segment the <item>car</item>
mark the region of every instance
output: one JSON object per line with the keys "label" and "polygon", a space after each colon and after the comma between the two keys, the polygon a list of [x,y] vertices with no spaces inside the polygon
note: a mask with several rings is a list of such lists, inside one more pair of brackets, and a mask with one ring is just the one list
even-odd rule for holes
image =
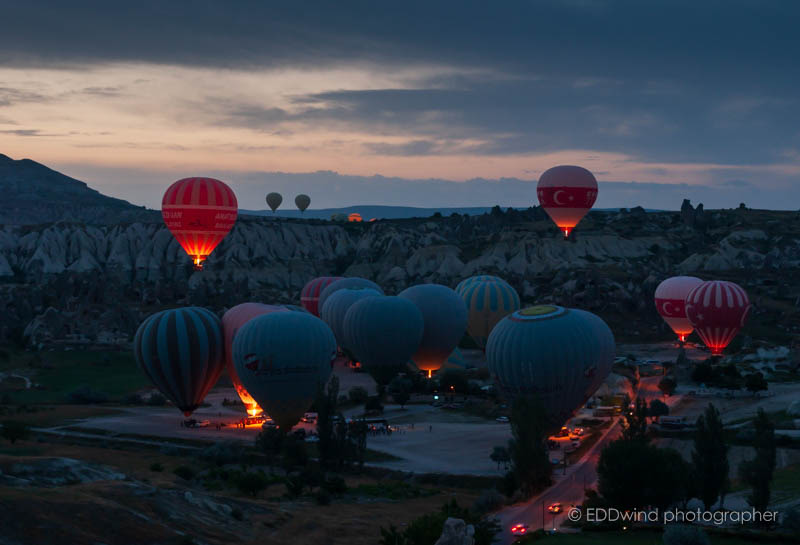
{"label": "car", "polygon": [[510,530],[512,535],[525,535],[528,531],[530,525],[520,523],[516,523],[518,524],[513,525]]}
{"label": "car", "polygon": [[278,426],[277,425],[271,418],[268,418],[262,425],[262,429],[274,428]]}
{"label": "car", "polygon": [[509,418],[505,416],[500,416],[496,418],[496,421],[502,423],[507,423],[509,422]]}
{"label": "car", "polygon": [[573,429],[573,433],[578,436],[582,436],[585,432],[584,428],[578,427],[577,427]]}
{"label": "car", "polygon": [[554,502],[547,507],[548,512],[555,514],[562,513],[563,509],[561,502]]}

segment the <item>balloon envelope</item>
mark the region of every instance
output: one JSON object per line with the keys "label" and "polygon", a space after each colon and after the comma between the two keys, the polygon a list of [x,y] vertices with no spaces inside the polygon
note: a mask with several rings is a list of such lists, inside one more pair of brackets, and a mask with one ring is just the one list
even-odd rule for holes
{"label": "balloon envelope", "polygon": [[274,213],[279,206],[282,202],[282,197],[279,193],[275,192],[267,193],[266,200],[267,204]]}
{"label": "balloon envelope", "polygon": [[704,282],[690,291],[686,299],[686,314],[691,324],[706,345],[710,348],[712,355],[721,355],[724,349],[733,339],[744,325],[751,306],[746,291],[735,283],[724,281],[717,280]]}
{"label": "balloon envelope", "polygon": [[307,209],[310,204],[311,200],[309,196],[304,194],[300,194],[295,197],[295,203],[297,207],[302,213]]}
{"label": "balloon envelope", "polygon": [[346,345],[351,348],[358,360],[366,367],[379,367],[404,366],[417,350],[422,339],[424,328],[424,320],[416,305],[406,299],[394,296],[368,297],[353,304],[347,312],[344,321],[344,335]]}
{"label": "balloon envelope", "polygon": [[612,367],[615,351],[614,337],[607,325],[597,316],[585,311],[549,305],[540,305],[515,312],[501,321],[490,334],[486,352],[490,372],[496,376],[500,388],[511,398],[521,395],[530,395],[539,399],[545,408],[550,426],[557,429],[588,399],[606,378]]}
{"label": "balloon envelope", "polygon": [[304,287],[301,292],[301,305],[315,316],[319,316],[320,309],[319,302],[319,298],[322,291],[329,285],[343,277],[337,277],[325,276],[315,278],[309,281]]}
{"label": "balloon envelope", "polygon": [[370,288],[376,290],[383,296],[384,292],[376,283],[366,279],[358,277],[348,277],[346,278],[342,278],[331,283],[320,292],[318,300],[318,309],[321,310],[327,300],[332,294],[341,289],[351,289]]}
{"label": "balloon envelope", "polygon": [[331,372],[331,363],[335,357],[336,343],[330,328],[322,321],[308,313],[296,312],[276,312],[254,318],[241,328],[234,339],[233,358],[237,373],[246,389],[282,429],[288,430],[297,423],[311,405],[319,387],[325,384]]}
{"label": "balloon envelope", "polygon": [[520,308],[520,300],[516,290],[504,281],[498,281],[493,279],[481,280],[467,279],[466,283],[461,287],[460,295],[467,308],[468,314],[467,332],[480,348],[484,348],[490,333],[497,323],[506,316]]}
{"label": "balloon envelope", "polygon": [[703,282],[700,278],[688,276],[677,276],[666,279],[659,284],[655,291],[655,305],[658,313],[678,336],[680,341],[685,341],[686,337],[693,332],[693,328],[686,315],[685,301],[689,292]]}
{"label": "balloon envelope", "polygon": [[224,367],[224,345],[220,320],[211,312],[201,307],[187,307],[158,312],[145,319],[137,330],[134,341],[134,352],[138,365],[160,392],[188,416],[200,405],[208,392],[217,381]]}
{"label": "balloon envelope", "polygon": [[381,297],[382,294],[371,288],[349,289],[345,288],[335,292],[328,297],[325,304],[321,310],[320,317],[332,330],[339,346],[344,351],[352,356],[352,351],[346,344],[344,333],[344,319],[347,312],[351,306],[361,299],[369,297]]}
{"label": "balloon envelope", "polygon": [[424,323],[423,337],[417,350],[411,358],[419,369],[429,372],[428,377],[434,371],[442,367],[445,361],[457,346],[464,334],[467,324],[467,309],[461,297],[453,290],[446,286],[435,284],[423,284],[408,288],[400,293],[398,297],[407,299],[416,305],[423,317]]}
{"label": "balloon envelope", "polygon": [[258,316],[275,312],[287,312],[288,310],[280,306],[278,306],[249,302],[234,306],[225,313],[222,318],[222,326],[224,335],[226,368],[238,396],[251,416],[260,412],[260,407],[243,385],[237,373],[233,363],[232,352],[233,341],[237,332],[249,321]]}
{"label": "balloon envelope", "polygon": [[454,291],[460,295],[465,288],[469,285],[476,282],[485,281],[495,281],[505,283],[507,284],[507,282],[501,278],[496,276],[490,275],[477,275],[465,279],[460,282],[459,283],[454,290]]}
{"label": "balloon envelope", "polygon": [[238,206],[234,192],[221,181],[211,178],[196,177],[178,180],[167,189],[162,199],[162,216],[167,227],[188,255],[192,257],[196,267],[201,269],[202,263],[231,230],[237,218]]}
{"label": "balloon envelope", "polygon": [[593,174],[583,167],[567,165],[561,165],[549,169],[542,174],[537,185],[537,194],[539,203],[564,234],[566,239],[572,230],[590,210],[596,201],[598,190],[597,182]]}

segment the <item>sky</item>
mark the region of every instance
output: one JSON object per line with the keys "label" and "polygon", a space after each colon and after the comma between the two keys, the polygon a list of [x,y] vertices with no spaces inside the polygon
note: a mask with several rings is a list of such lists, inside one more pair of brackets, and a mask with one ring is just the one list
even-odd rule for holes
{"label": "sky", "polygon": [[0,152],[17,159],[28,157],[84,181],[104,193],[156,208],[167,185],[184,176],[212,175],[231,184],[243,209],[263,208],[266,191],[278,190],[289,203],[297,191],[310,194],[313,208],[366,204],[421,206],[525,206],[536,204],[535,182],[545,169],[560,164],[578,164],[591,170],[600,182],[599,207],[635,206],[675,210],[685,197],[711,208],[738,206],[781,209],[800,209],[800,67],[800,2],[590,0],[387,2],[216,2],[212,1],[58,2],[0,0]]}

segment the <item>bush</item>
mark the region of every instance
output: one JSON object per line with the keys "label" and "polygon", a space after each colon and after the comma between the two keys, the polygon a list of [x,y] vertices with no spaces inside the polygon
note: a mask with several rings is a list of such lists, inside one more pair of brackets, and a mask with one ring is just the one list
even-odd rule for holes
{"label": "bush", "polygon": [[231,515],[235,520],[242,521],[244,518],[243,512],[238,508],[233,508],[231,512]]}
{"label": "bush", "polygon": [[123,404],[130,405],[141,405],[145,402],[143,398],[139,393],[135,393],[125,397],[123,400]]}
{"label": "bush", "polygon": [[147,401],[147,405],[152,406],[165,406],[167,401],[166,397],[161,394],[156,392],[156,393],[151,394]]}
{"label": "bush", "polygon": [[365,404],[365,412],[373,412],[382,413],[384,408],[380,401],[380,399],[377,395],[368,399]]}
{"label": "bush", "polygon": [[499,509],[505,505],[505,500],[504,496],[494,489],[490,489],[484,491],[475,501],[473,505],[473,509],[477,514],[482,515]]}
{"label": "bush", "polygon": [[18,440],[26,439],[29,435],[30,431],[28,427],[25,423],[17,421],[4,421],[2,427],[2,431],[0,431],[0,435],[5,439],[9,441],[13,444]]}
{"label": "bush", "polygon": [[108,397],[105,393],[91,389],[89,386],[83,385],[67,395],[67,399],[69,403],[78,404],[88,404],[103,403],[107,401]]}
{"label": "bush", "polygon": [[350,389],[348,393],[348,398],[351,403],[359,405],[365,403],[369,396],[368,392],[365,388],[360,386],[357,386]]}
{"label": "bush", "polygon": [[150,465],[150,470],[154,472],[162,472],[164,468],[162,464],[157,462],[154,463]]}
{"label": "bush", "polygon": [[236,441],[220,441],[200,451],[197,456],[202,459],[218,466],[229,464],[239,463],[242,459],[244,453],[244,449],[242,444]]}
{"label": "bush", "polygon": [[173,470],[173,473],[179,477],[187,481],[193,479],[195,475],[195,471],[191,468],[187,466],[179,466]]}
{"label": "bush", "polygon": [[321,487],[315,494],[315,500],[318,505],[329,505],[331,502],[331,495],[328,491]]}
{"label": "bush", "polygon": [[294,475],[286,478],[285,484],[287,489],[286,496],[293,499],[299,497],[302,493],[305,486],[305,482],[301,475]]}
{"label": "bush", "polygon": [[236,478],[236,484],[238,491],[256,498],[260,492],[264,490],[269,486],[270,480],[263,472],[259,471],[260,472],[247,472],[243,473]]}
{"label": "bush", "polygon": [[321,487],[332,495],[336,496],[340,496],[347,492],[348,488],[344,479],[340,476],[336,475],[332,475],[324,479],[322,483]]}
{"label": "bush", "polygon": [[710,541],[707,535],[699,528],[690,526],[669,524],[663,534],[663,541],[664,545],[709,545]]}

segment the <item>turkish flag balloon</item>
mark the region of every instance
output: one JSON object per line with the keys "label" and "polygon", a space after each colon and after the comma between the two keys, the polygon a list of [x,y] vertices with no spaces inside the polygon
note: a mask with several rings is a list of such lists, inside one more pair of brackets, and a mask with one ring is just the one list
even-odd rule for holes
{"label": "turkish flag balloon", "polygon": [[751,305],[745,290],[735,283],[716,280],[704,282],[691,290],[686,299],[686,314],[689,321],[696,330],[704,342],[711,350],[712,355],[721,355],[723,350],[739,332],[747,317]]}
{"label": "turkish flag balloon", "polygon": [[342,279],[342,277],[329,277],[318,277],[311,280],[305,285],[301,292],[301,305],[309,312],[315,316],[319,317],[321,309],[318,304],[321,292],[329,285],[338,280]]}
{"label": "turkish flag balloon", "polygon": [[162,200],[162,215],[167,227],[186,252],[193,258],[196,268],[201,269],[203,261],[225,237],[232,228],[237,218],[238,206],[235,194],[224,182],[211,178],[195,177],[178,180],[167,189]]}
{"label": "turkish flag balloon", "polygon": [[562,165],[551,168],[544,172],[540,177],[537,188],[538,199],[540,204],[558,227],[563,231],[566,239],[571,231],[589,211],[595,203],[598,192],[597,181],[591,172],[584,168],[577,166]]}
{"label": "turkish flag balloon", "polygon": [[685,301],[688,294],[692,289],[703,283],[701,279],[689,276],[675,276],[662,281],[655,290],[655,305],[658,313],[678,336],[681,341],[685,341],[686,337],[693,332],[693,328],[686,315],[685,306]]}

